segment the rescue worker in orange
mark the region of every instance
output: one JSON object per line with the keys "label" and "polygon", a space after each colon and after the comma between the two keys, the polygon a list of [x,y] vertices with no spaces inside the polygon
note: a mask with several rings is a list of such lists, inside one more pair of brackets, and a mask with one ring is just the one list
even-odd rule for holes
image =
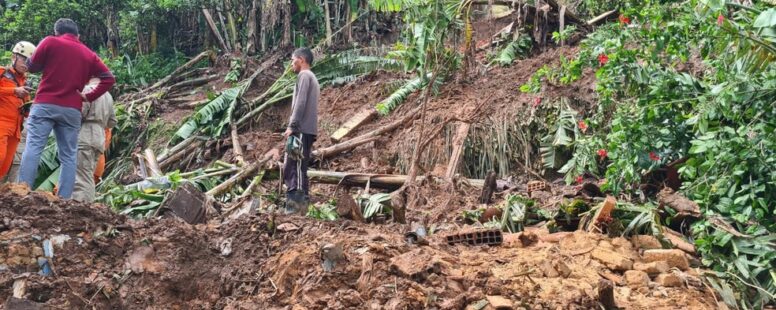
{"label": "rescue worker in orange", "polygon": [[4,178],[10,169],[19,142],[21,138],[21,127],[24,117],[22,110],[24,103],[30,101],[30,89],[25,87],[28,68],[25,63],[27,58],[31,57],[36,47],[30,42],[22,41],[14,45],[11,66],[0,68],[0,179]]}

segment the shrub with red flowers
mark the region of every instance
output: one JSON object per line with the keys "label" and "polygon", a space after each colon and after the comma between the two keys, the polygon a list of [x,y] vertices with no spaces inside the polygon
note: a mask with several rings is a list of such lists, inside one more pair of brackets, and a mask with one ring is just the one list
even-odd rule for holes
{"label": "shrub with red flowers", "polygon": [[609,57],[604,53],[600,53],[598,57],[598,61],[600,66],[603,66],[607,64],[609,60]]}
{"label": "shrub with red flowers", "polygon": [[629,23],[631,22],[630,18],[624,15],[620,15],[618,19],[619,19],[620,24],[625,25],[631,24]]}
{"label": "shrub with red flowers", "polygon": [[608,157],[608,152],[604,149],[599,149],[597,152],[598,156],[602,159],[606,159],[607,155]]}

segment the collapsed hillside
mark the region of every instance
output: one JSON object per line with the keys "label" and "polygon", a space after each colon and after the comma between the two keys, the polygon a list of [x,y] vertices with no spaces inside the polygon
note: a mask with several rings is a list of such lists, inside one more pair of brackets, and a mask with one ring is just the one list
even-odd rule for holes
{"label": "collapsed hillside", "polygon": [[[0,231],[0,266],[0,296],[7,309],[79,308],[116,309],[170,308],[223,309],[417,309],[421,308],[456,309],[490,306],[495,309],[505,303],[517,309],[596,309],[601,301],[599,279],[614,281],[613,298],[618,306],[629,309],[671,309],[678,305],[694,309],[717,309],[713,294],[700,280],[694,263],[678,250],[653,250],[660,245],[655,238],[644,236],[629,240],[582,232],[550,234],[534,228],[518,234],[505,234],[500,245],[448,245],[442,236],[459,232],[460,228],[452,224],[439,224],[426,242],[407,243],[402,225],[370,225],[350,221],[322,222],[303,217],[257,214],[222,224],[215,219],[206,224],[190,225],[175,217],[137,221],[113,214],[103,206],[61,201],[43,193],[28,193],[22,188],[5,186],[0,194],[2,225]],[[53,257],[49,258],[51,276],[40,275],[39,258],[44,256],[43,243],[53,242]],[[332,248],[340,252],[331,271],[325,271],[323,262]]]}

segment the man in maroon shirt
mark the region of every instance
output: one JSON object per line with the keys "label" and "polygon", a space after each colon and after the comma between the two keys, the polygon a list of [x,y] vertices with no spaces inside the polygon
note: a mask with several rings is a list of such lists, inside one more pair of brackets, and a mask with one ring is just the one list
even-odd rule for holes
{"label": "man in maroon shirt", "polygon": [[[37,50],[27,61],[30,73],[43,72],[41,81],[26,125],[27,139],[19,173],[19,181],[34,186],[41,154],[47,143],[49,136],[53,129],[56,138],[60,168],[58,196],[69,199],[72,194],[75,180],[77,144],[82,115],[81,108],[83,101],[91,102],[107,92],[115,83],[115,79],[110,71],[96,54],[79,41],[78,27],[75,22],[69,19],[60,19],[54,25],[55,35],[44,38],[39,44]],[[86,94],[82,92],[91,77],[98,77],[101,81],[94,90]]]}

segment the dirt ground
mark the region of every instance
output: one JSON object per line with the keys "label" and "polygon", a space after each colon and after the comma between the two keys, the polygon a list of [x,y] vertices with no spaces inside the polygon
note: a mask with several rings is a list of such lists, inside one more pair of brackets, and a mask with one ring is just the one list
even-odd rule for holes
{"label": "dirt ground", "polygon": [[[582,231],[550,234],[534,228],[520,234],[506,234],[502,245],[448,245],[443,237],[463,229],[452,223],[438,223],[424,245],[410,244],[405,238],[406,228],[400,225],[373,225],[348,221],[322,222],[303,217],[262,214],[247,216],[223,224],[216,217],[207,224],[189,225],[174,217],[135,222],[101,206],[62,201],[43,193],[28,193],[22,188],[4,186],[0,193],[0,298],[8,309],[159,309],[494,309],[497,302],[506,302],[515,309],[592,309],[598,307],[598,282],[603,277],[615,280],[614,296],[617,305],[625,309],[675,309],[677,305],[690,309],[717,309],[714,297],[700,282],[697,269],[689,267],[685,256],[660,260],[665,268],[644,267],[653,243],[606,237]],[[40,275],[39,259],[45,255],[42,246],[47,239],[53,242],[52,275]],[[342,248],[331,271],[324,271],[322,249]],[[17,299],[12,298],[14,289],[23,283],[26,288]],[[21,302],[29,308],[16,308]]]}

